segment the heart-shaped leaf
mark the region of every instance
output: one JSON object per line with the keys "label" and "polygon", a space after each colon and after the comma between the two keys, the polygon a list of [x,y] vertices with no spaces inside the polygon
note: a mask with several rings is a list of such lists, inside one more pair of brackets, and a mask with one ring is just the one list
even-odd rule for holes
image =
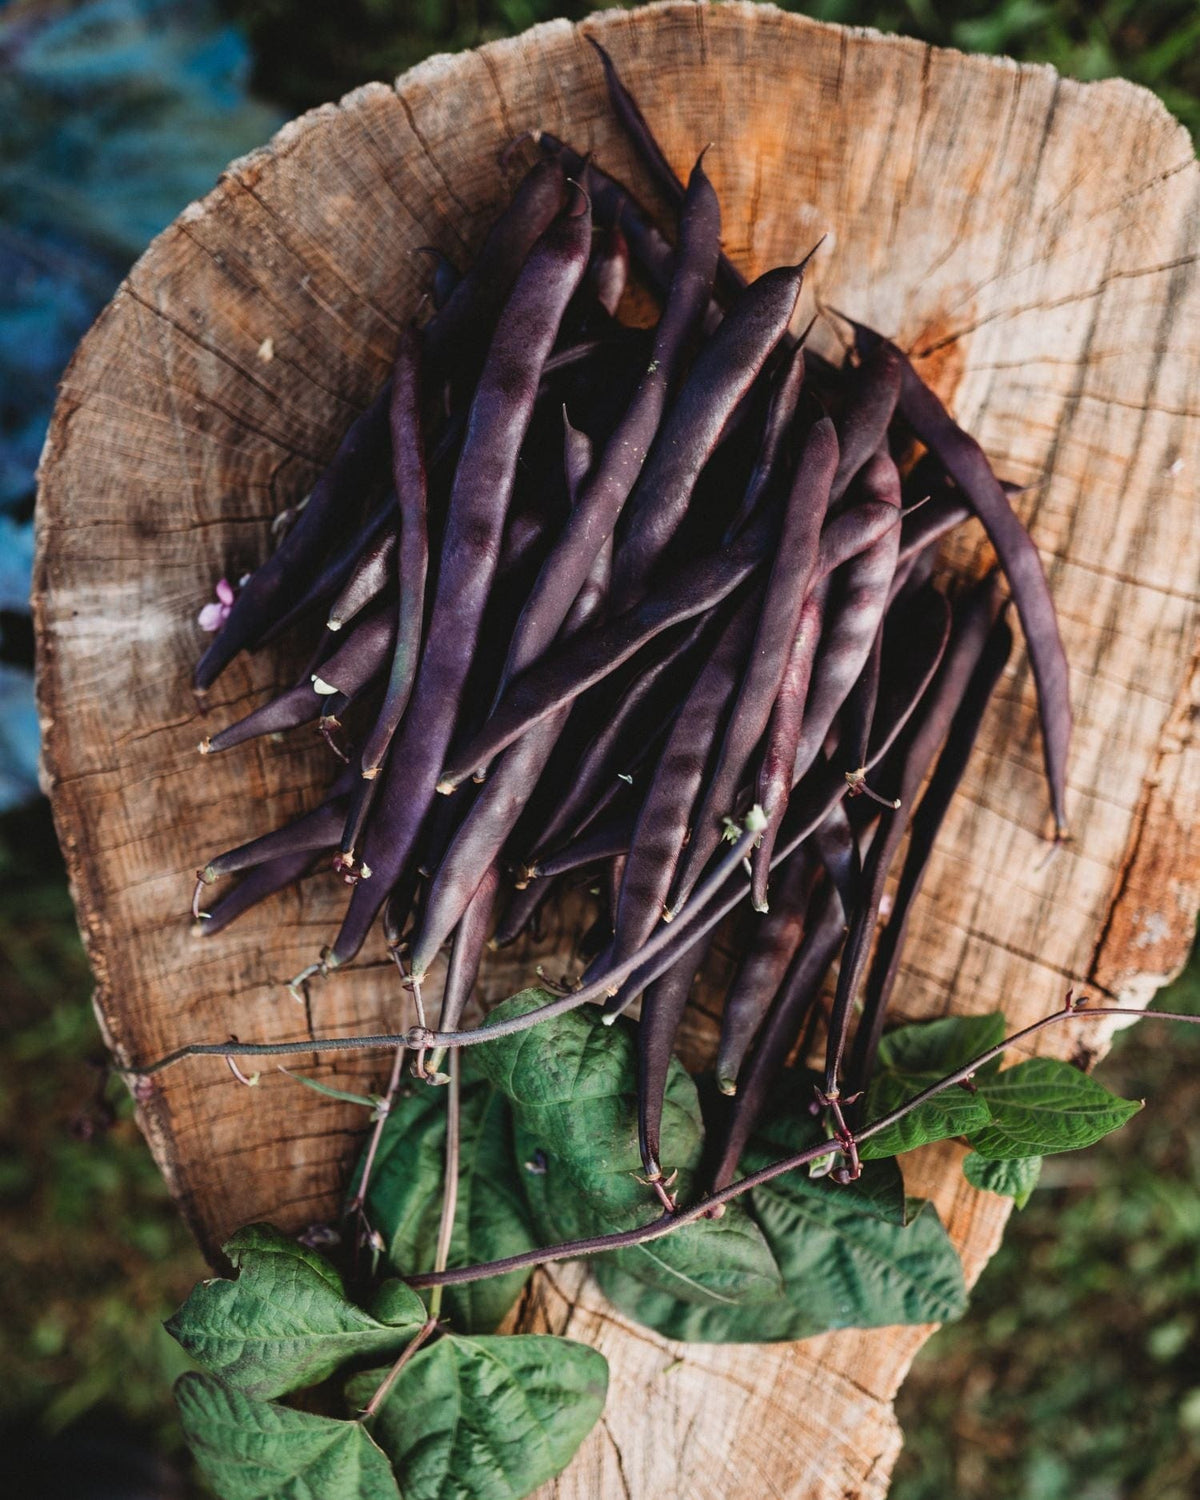
{"label": "heart-shaped leaf", "polygon": [[239,1391],[251,1396],[272,1397],[321,1381],[349,1359],[397,1354],[426,1319],[424,1305],[412,1290],[394,1283],[375,1304],[382,1316],[372,1316],[348,1301],[340,1276],[323,1257],[292,1240],[271,1226],[259,1224],[242,1229],[222,1248],[240,1274],[236,1280],[217,1279],[199,1284],[179,1311],[165,1324],[168,1330],[196,1360]]}
{"label": "heart-shaped leaf", "polygon": [[[659,1211],[657,1201],[642,1181],[637,1129],[635,1028],[623,1018],[611,1028],[602,1024],[598,1009],[591,1007],[478,1048],[484,1068],[511,1101],[516,1123],[517,1159],[526,1165],[525,1185],[539,1238],[549,1244],[637,1228],[652,1222]],[[779,1290],[778,1272],[764,1238],[739,1204],[718,1220],[700,1220],[655,1241],[615,1252],[616,1261],[627,1271],[668,1294],[703,1304],[722,1306],[769,1297]],[[686,1203],[703,1147],[703,1127],[695,1083],[674,1059],[668,1077],[662,1127],[663,1160],[678,1172],[672,1189]],[[543,992],[524,992],[493,1012],[493,1017],[521,1013],[548,998]]]}
{"label": "heart-shaped leaf", "polygon": [[[505,1258],[537,1247],[520,1182],[520,1169],[514,1152],[512,1119],[507,1102],[481,1071],[471,1048],[462,1053],[459,1183],[448,1268]],[[419,1084],[395,1101],[384,1126],[368,1186],[366,1209],[369,1222],[384,1235],[389,1265],[401,1276],[432,1268],[443,1195],[447,1109],[447,1090]],[[532,1271],[525,1269],[446,1290],[444,1308],[455,1328],[463,1332],[490,1333],[504,1318]]]}
{"label": "heart-shaped leaf", "polygon": [[601,1288],[618,1309],[668,1337],[689,1342],[774,1342],[801,1339],[834,1329],[948,1321],[965,1311],[966,1296],[959,1259],[931,1205],[920,1205],[904,1228],[888,1223],[848,1201],[839,1207],[833,1188],[825,1203],[803,1188],[808,1179],[798,1172],[752,1192],[752,1209],[783,1272],[784,1294],[766,1302],[731,1308],[705,1308],[681,1302],[635,1280],[605,1256],[597,1259],[594,1270]]}
{"label": "heart-shaped leaf", "polygon": [[359,1422],[337,1420],[252,1399],[209,1376],[192,1373],[183,1375],[174,1387],[183,1429],[201,1472],[221,1500],[402,1500],[388,1459]]}
{"label": "heart-shaped leaf", "polygon": [[[393,1462],[406,1500],[519,1500],[561,1472],[600,1416],[607,1393],[608,1366],[600,1352],[570,1340],[549,1336],[463,1337],[451,1335],[420,1351],[403,1369],[374,1420],[374,1436]],[[380,1369],[352,1380],[347,1395],[364,1406],[387,1373]]]}
{"label": "heart-shaped leaf", "polygon": [[1142,1108],[1142,1102],[1119,1098],[1086,1073],[1061,1060],[1038,1056],[980,1081],[979,1092],[989,1111],[990,1122],[969,1132],[970,1144],[980,1156],[990,1159],[1023,1158],[1086,1147],[1119,1127]]}
{"label": "heart-shaped leaf", "polygon": [[962,1166],[967,1180],[975,1187],[1003,1196],[1011,1197],[1019,1210],[1026,1206],[1040,1176],[1042,1161],[1041,1156],[992,1160],[972,1152],[965,1157]]}
{"label": "heart-shaped leaf", "polygon": [[[1004,1039],[1004,1018],[998,1012],[979,1016],[953,1017],[901,1027],[885,1036],[880,1046],[876,1073],[869,1087],[862,1119],[867,1122],[877,1121]],[[973,1082],[967,1087],[950,1087],[859,1146],[863,1161],[897,1155],[932,1142],[963,1135],[984,1125],[989,1117],[988,1107],[980,1096],[981,1083]],[[1000,1062],[997,1058],[980,1070],[979,1080],[994,1073]]]}
{"label": "heart-shaped leaf", "polygon": [[[829,1329],[950,1320],[965,1310],[965,1291],[960,1262],[931,1205],[905,1199],[901,1175],[894,1161],[865,1164],[859,1179],[841,1186],[827,1177],[811,1178],[803,1167],[774,1179],[747,1194],[750,1211],[765,1236],[783,1276],[783,1292],[769,1301],[739,1308],[692,1307],[632,1279],[613,1257],[597,1257],[595,1270],[600,1286],[619,1309],[669,1337],[696,1342],[768,1342],[804,1338]],[[779,1092],[793,1103],[775,1108],[738,1166],[741,1174],[754,1172],[821,1139],[819,1126],[800,1102],[808,1097],[807,1075],[790,1075]]]}

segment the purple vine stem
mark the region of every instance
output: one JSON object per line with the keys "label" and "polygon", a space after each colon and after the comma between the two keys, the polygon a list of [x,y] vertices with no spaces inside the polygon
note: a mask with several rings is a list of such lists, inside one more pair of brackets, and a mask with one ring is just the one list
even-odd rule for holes
{"label": "purple vine stem", "polygon": [[[520,1268],[626,1248],[656,1240],[710,1213],[712,1209],[791,1171],[846,1149],[846,1141],[835,1138],[773,1163],[734,1182],[685,1209],[664,1213],[644,1226],[627,1231],[559,1244],[495,1261],[438,1273],[430,1273],[404,1278],[413,1288],[465,1284]],[[1069,995],[1064,1007],[1019,1030],[893,1110],[852,1134],[855,1146],[885,1130],[936,1095],[971,1078],[978,1069],[1037,1032],[1069,1019],[1098,1019],[1108,1016],[1131,1016],[1141,1019],[1174,1020],[1200,1025],[1200,1015],[1156,1011],[1146,1012],[1130,1007],[1091,1007],[1083,997],[1076,999]]]}

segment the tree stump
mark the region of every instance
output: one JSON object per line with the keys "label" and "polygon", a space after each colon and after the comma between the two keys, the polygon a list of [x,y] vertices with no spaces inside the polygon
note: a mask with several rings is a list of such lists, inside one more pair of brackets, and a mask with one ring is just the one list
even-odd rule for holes
{"label": "tree stump", "polygon": [[[809,22],[761,5],[608,11],[577,27],[558,21],[460,57],[434,57],[389,87],[374,83],[293,123],[230,169],[148,249],[81,346],[65,377],[42,465],[35,597],[46,778],[96,979],[99,1020],[118,1059],[142,1062],[193,1039],[273,1040],[386,1028],[397,1020],[397,984],[377,945],[364,963],[318,987],[306,1015],[281,986],[333,932],[345,891],[322,877],[275,899],[211,942],[193,937],[186,904],[203,857],[290,818],[329,780],[328,762],[308,744],[260,742],[204,763],[196,742],[284,681],[286,664],[270,653],[238,660],[200,706],[188,682],[201,642],[195,616],[222,572],[234,577],[266,554],[272,517],[301,495],[387,373],[396,338],[424,291],[423,243],[466,259],[509,190],[496,153],[520,131],[541,126],[586,149],[652,203],[653,190],[611,119],[588,32],[603,39],[680,171],[703,145],[724,213],[726,250],[747,274],[798,256],[826,232],[805,296],[857,314],[899,340],[1008,477],[1028,486],[1018,502],[1047,563],[1072,669],[1076,726],[1069,787],[1074,842],[1046,861],[1048,823],[1029,662],[1016,651],[930,871],[897,995],[909,1017],[1001,1009],[1018,1024],[1056,1007],[1069,985],[1141,1003],[1182,964],[1200,901],[1200,751],[1196,745],[1200,434],[1200,180],[1189,137],[1150,94],[1120,81],[1078,85],[1052,71]],[[556,1267],[537,1277],[519,1312],[523,1328],[568,1329],[607,1353],[613,1380],[604,1420],[549,1496],[879,1498],[901,1441],[890,1402],[928,1328],[839,1333],[784,1347],[677,1347],[616,1317],[579,1269]],[[336,1216],[340,1183],[361,1137],[362,1115],[268,1073],[255,1091],[237,1086],[221,1062],[203,1058],[166,1074],[140,1107],[141,1124],[183,1212],[209,1253],[235,1225],[263,1218],[290,1230]],[[906,1163],[910,1191],[934,1197],[974,1279],[1001,1236],[1006,1203],[967,1187],[950,1144]],[[352,1088],[379,1081],[387,1060],[357,1053],[309,1070]],[[1090,1059],[1103,1045],[1096,1028],[1071,1025],[1040,1037],[1046,1048]],[[949,567],[981,569],[987,547],[974,526],[950,550]],[[529,971],[507,960],[485,975],[490,994],[509,992]]]}

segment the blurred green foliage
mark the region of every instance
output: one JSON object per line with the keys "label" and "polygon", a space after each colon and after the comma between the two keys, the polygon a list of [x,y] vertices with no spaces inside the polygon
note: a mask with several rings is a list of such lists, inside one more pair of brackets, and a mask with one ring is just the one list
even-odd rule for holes
{"label": "blurred green foliage", "polygon": [[[784,2],[782,7],[823,20],[913,35],[935,44],[1050,63],[1064,73],[1087,81],[1122,74],[1157,91],[1194,133],[1200,132],[1200,6],[1193,0],[1011,0],[997,5],[984,0],[818,0],[801,4]],[[608,7],[600,0],[343,0],[333,7],[324,0],[223,0],[226,12],[240,21],[250,38],[255,56],[254,83],[263,93],[296,110],[326,101],[369,79],[390,79],[434,51],[457,51],[561,15],[574,20]]]}
{"label": "blurred green foliage", "polygon": [[7,1449],[40,1435],[48,1440],[91,1414],[138,1433],[159,1451],[180,1446],[170,1396],[171,1382],[189,1362],[160,1326],[205,1268],[133,1121],[131,1102],[123,1085],[110,1080],[89,999],[90,980],[45,802],[0,819],[0,1256],[0,1428]]}

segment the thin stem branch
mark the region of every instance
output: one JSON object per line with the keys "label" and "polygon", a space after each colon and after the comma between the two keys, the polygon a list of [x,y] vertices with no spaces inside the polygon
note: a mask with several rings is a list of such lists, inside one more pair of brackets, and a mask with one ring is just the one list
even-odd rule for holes
{"label": "thin stem branch", "polygon": [[[712,1209],[787,1173],[845,1149],[843,1140],[833,1139],[815,1145],[739,1179],[686,1209],[665,1213],[644,1226],[618,1233],[573,1241],[474,1266],[405,1278],[411,1286],[422,1288],[469,1283],[520,1268],[626,1248],[656,1240],[708,1214]],[[1200,1024],[1200,1015],[1160,1011],[1145,1011],[1132,1007],[1095,1007],[1069,999],[1064,1007],[1019,1030],[893,1110],[853,1134],[855,1145],[881,1133],[931,1098],[970,1078],[977,1070],[1036,1033],[1068,1019],[1087,1020],[1123,1016]]]}
{"label": "thin stem branch", "polygon": [[437,1318],[432,1316],[421,1327],[399,1356],[363,1411],[359,1414],[357,1420],[364,1423],[373,1418],[386,1399],[401,1371],[419,1349],[437,1329]]}
{"label": "thin stem branch", "polygon": [[[745,890],[739,889],[718,908],[706,913],[705,908],[739,869],[762,830],[757,824],[742,834],[709,877],[701,883],[672,923],[662,925],[640,950],[587,985],[523,1015],[462,1030],[443,1032],[418,1026],[403,1032],[327,1038],[310,1038],[292,1043],[196,1043],[185,1045],[151,1063],[118,1068],[124,1076],[135,1079],[150,1077],[194,1056],[228,1056],[263,1057],[329,1053],[405,1046],[414,1050],[441,1048],[454,1049],[486,1042],[523,1031],[615,993],[634,972],[644,970],[668,945],[677,943],[684,928],[693,940],[715,923],[740,900]],[[692,932],[692,924],[702,915],[703,927]],[[661,967],[668,967],[672,958],[663,958]]]}
{"label": "thin stem branch", "polygon": [[396,1050],[391,1073],[385,1093],[376,1108],[376,1118],[365,1156],[358,1189],[354,1197],[347,1205],[347,1215],[361,1212],[364,1206],[371,1174],[383,1131],[402,1076],[403,1063],[406,1049],[402,1044]]}
{"label": "thin stem branch", "polygon": [[[450,1053],[448,1066],[450,1082],[448,1086],[446,1152],[442,1207],[436,1246],[434,1270],[435,1274],[445,1273],[450,1251],[457,1205],[460,1153],[461,1055],[457,1050]],[[430,1318],[436,1322],[441,1310],[443,1288],[441,1284],[434,1284],[430,1305]]]}

